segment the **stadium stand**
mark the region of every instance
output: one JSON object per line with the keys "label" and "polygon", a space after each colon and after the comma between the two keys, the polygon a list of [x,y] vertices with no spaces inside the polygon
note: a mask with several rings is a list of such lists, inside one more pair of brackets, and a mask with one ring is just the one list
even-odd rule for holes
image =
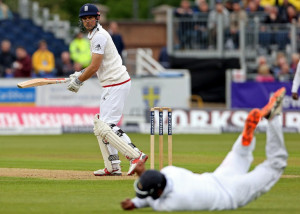
{"label": "stadium stand", "polygon": [[46,40],[49,46],[49,50],[53,52],[56,58],[59,58],[62,52],[68,50],[68,45],[61,39],[56,38],[53,33],[44,31],[42,27],[38,26],[30,19],[22,19],[17,15],[11,20],[0,20],[0,40],[6,39],[10,40],[12,45],[12,49],[15,50],[19,46],[23,46],[31,56],[38,46],[38,42],[41,40]]}

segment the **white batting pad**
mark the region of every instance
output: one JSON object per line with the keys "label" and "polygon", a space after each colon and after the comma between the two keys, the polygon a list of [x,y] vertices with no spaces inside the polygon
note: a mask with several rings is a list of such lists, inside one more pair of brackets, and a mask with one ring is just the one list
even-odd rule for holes
{"label": "white batting pad", "polygon": [[114,132],[107,124],[99,119],[99,115],[97,114],[96,113],[94,120],[94,134],[97,136],[99,136],[108,142],[113,146],[122,154],[127,158],[132,159],[138,158],[140,154],[124,141],[117,135]]}
{"label": "white batting pad", "polygon": [[109,158],[108,160],[110,154],[109,153],[107,146],[102,142],[102,138],[100,136],[96,136],[99,144],[100,150],[101,150],[102,156],[104,160],[105,168],[107,168],[107,169],[110,173],[113,170],[111,161],[109,161]]}

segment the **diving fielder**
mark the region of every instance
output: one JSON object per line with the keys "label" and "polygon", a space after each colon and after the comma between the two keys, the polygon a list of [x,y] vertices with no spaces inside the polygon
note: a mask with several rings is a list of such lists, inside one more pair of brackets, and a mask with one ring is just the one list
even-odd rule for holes
{"label": "diving fielder", "polygon": [[[244,206],[261,195],[269,191],[274,184],[278,181],[287,163],[288,154],[285,147],[282,130],[281,117],[277,114],[281,113],[282,101],[285,94],[285,88],[281,88],[272,96],[269,102],[262,110],[254,109],[248,114],[243,132],[239,137],[222,163],[213,173],[196,174],[185,169],[172,166],[165,167],[160,172],[155,170],[149,170],[145,171],[144,163],[139,163],[135,170],[140,177],[134,184],[137,197],[130,199],[126,199],[120,203],[124,210],[131,210],[136,208],[151,207],[157,211],[201,210],[221,210],[234,209]],[[253,170],[248,172],[250,166],[253,159],[253,152],[255,145],[254,131],[262,116],[268,119],[266,150],[266,155],[267,159]]]}
{"label": "diving fielder", "polygon": [[298,91],[300,84],[300,62],[299,60],[297,67],[294,77],[293,81],[292,90],[292,97],[294,100],[298,100]]}
{"label": "diving fielder", "polygon": [[[125,142],[127,146],[125,146],[121,143],[121,147],[117,144],[121,142],[119,141],[113,145],[105,138],[102,137],[98,134],[96,134],[101,152],[104,160],[105,168],[94,171],[94,175],[101,176],[122,175],[117,148],[121,149],[120,151],[130,162],[130,167],[127,174],[132,175],[138,161],[146,161],[148,156],[141,152],[131,141],[127,134],[115,125],[120,121],[122,114],[126,97],[128,96],[131,85],[131,80],[125,66],[122,65],[122,60],[108,32],[98,23],[100,18],[100,13],[97,7],[92,4],[85,4],[80,8],[79,15],[81,26],[82,29],[88,32],[88,38],[90,41],[90,46],[92,58],[90,65],[81,71],[70,75],[71,80],[68,86],[68,90],[76,93],[87,79],[91,77],[96,73],[101,85],[103,89],[100,102],[100,115],[96,115],[95,118],[99,119],[109,125],[112,130]],[[95,123],[94,129],[97,129],[97,123]]]}

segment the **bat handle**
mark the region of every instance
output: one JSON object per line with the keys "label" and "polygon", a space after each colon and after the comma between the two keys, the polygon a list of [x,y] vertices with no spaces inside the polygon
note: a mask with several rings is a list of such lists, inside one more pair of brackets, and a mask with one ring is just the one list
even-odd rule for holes
{"label": "bat handle", "polygon": [[66,83],[70,81],[72,79],[68,78],[63,78],[65,79],[57,80],[56,79],[56,83]]}
{"label": "bat handle", "polygon": [[70,81],[72,79],[70,78],[65,78],[64,83],[66,83]]}

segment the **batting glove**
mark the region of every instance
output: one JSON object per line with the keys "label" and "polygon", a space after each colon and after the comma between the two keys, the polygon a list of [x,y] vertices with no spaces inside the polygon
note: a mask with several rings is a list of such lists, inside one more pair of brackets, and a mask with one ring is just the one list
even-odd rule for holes
{"label": "batting glove", "polygon": [[83,70],[75,72],[69,76],[71,80],[68,85],[68,90],[72,91],[73,92],[77,93],[79,89],[83,84],[83,82],[82,82],[77,78],[84,72],[84,68]]}
{"label": "batting glove", "polygon": [[73,92],[77,93],[79,89],[83,84],[83,82],[81,82],[78,78],[78,77],[76,78],[72,78],[68,85],[68,90],[72,91]]}
{"label": "batting glove", "polygon": [[82,74],[84,70],[80,70],[82,71],[77,71],[70,75],[69,77],[70,79],[77,78]]}

